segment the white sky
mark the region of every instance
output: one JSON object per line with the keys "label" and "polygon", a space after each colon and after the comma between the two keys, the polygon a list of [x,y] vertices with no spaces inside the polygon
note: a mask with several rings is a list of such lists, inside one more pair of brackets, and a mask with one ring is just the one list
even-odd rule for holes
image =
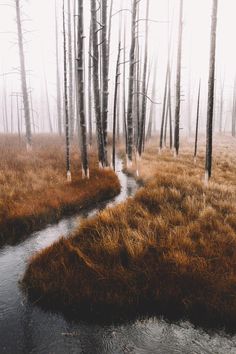
{"label": "white sky", "polygon": [[[26,58],[27,68],[31,71],[30,79],[34,104],[41,120],[46,111],[39,108],[39,102],[45,101],[44,82],[44,71],[47,78],[50,93],[51,111],[55,113],[56,86],[55,71],[55,23],[54,19],[55,7],[55,0],[21,0],[24,13],[24,19],[28,19],[23,25],[25,30],[30,31],[25,37],[26,41]],[[189,77],[191,77],[191,94],[195,105],[198,81],[201,77],[205,94],[207,89],[209,54],[210,28],[212,0],[184,0],[184,26],[183,49],[183,67],[182,90],[186,100],[182,103],[183,127],[188,100],[189,84]],[[225,80],[225,96],[226,100],[224,110],[225,116],[228,120],[227,126],[230,126],[229,113],[232,96],[233,84],[236,72],[236,47],[235,43],[236,23],[235,19],[236,9],[236,0],[219,0],[217,43],[217,91],[219,96],[220,86]],[[3,85],[3,74],[15,71],[19,66],[14,4],[14,0],[0,0],[0,89]],[[167,57],[168,23],[150,23],[149,48],[150,59],[158,62],[157,83],[156,93],[158,102],[162,101],[163,90]],[[172,48],[173,68],[172,82],[173,86],[172,92],[174,96],[177,32],[178,28],[179,0],[150,0],[150,19],[164,21],[170,19],[169,29],[173,28],[173,44]],[[113,23],[111,53],[111,70],[110,77],[111,89],[114,82],[114,77],[118,35],[119,15],[113,17]],[[13,74],[6,76],[8,106],[10,103],[10,95],[12,91],[20,91],[19,75]],[[122,7],[131,8],[132,0],[114,0],[114,13]],[[86,46],[88,41],[89,11],[90,0],[84,0],[86,19]],[[126,35],[129,44],[130,20],[130,12],[124,12],[127,24]],[[140,18],[145,18],[145,12],[146,0],[141,0]],[[61,18],[62,0],[56,0],[57,10]],[[144,22],[140,23],[141,46],[144,30]],[[205,104],[203,104],[202,115],[202,122],[205,123]],[[0,108],[0,130],[2,113]],[[127,45],[127,57],[129,53],[129,45]],[[70,0],[73,9],[74,0]],[[60,31],[60,39],[62,45],[62,35]],[[195,106],[193,106],[193,114],[195,114]],[[110,99],[112,103],[112,93]],[[1,94],[0,104],[2,100]]]}

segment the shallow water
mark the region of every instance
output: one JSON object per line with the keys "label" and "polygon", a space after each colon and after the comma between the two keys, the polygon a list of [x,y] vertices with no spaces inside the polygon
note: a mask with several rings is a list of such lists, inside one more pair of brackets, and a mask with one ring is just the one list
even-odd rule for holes
{"label": "shallow water", "polygon": [[155,318],[134,321],[129,323],[109,325],[100,325],[65,319],[63,315],[45,312],[25,299],[19,288],[18,281],[23,275],[28,258],[35,252],[49,245],[63,235],[68,235],[79,222],[81,218],[92,216],[99,210],[124,200],[135,193],[138,187],[134,179],[121,172],[122,166],[121,161],[117,162],[117,170],[122,186],[122,190],[119,196],[107,203],[100,203],[96,209],[83,211],[80,215],[64,219],[56,225],[50,225],[40,232],[36,232],[18,245],[5,247],[0,250],[0,354],[5,353],[9,354],[22,353],[58,353],[109,354],[130,353],[135,354],[150,353],[170,354],[175,353],[198,354],[202,353],[223,354],[236,354],[236,336],[232,337],[222,333],[208,333],[201,329],[195,327],[186,321],[178,324],[171,324],[161,319]]}

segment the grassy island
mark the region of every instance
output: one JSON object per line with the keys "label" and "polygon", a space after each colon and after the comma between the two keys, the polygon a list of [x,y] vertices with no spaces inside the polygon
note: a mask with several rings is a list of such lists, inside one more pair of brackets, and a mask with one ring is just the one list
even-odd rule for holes
{"label": "grassy island", "polygon": [[[152,145],[148,147],[139,163],[139,174],[145,185],[134,196],[116,207],[106,209],[91,219],[84,221],[68,239],[63,238],[48,248],[33,256],[29,263],[23,279],[23,286],[32,297],[59,307],[77,306],[82,309],[111,309],[120,311],[150,309],[154,312],[164,314],[173,313],[199,321],[205,321],[215,326],[224,325],[233,328],[236,324],[236,168],[235,141],[219,145],[215,155],[214,175],[209,185],[205,186],[203,181],[204,169],[204,152],[203,148],[195,165],[188,145],[181,151],[181,155],[176,159],[167,151],[158,156],[157,148]],[[135,168],[128,171],[135,174]]]}
{"label": "grassy island", "polygon": [[0,145],[0,245],[6,243],[13,243],[19,241],[21,236],[42,227],[46,224],[60,219],[65,215],[75,212],[85,207],[94,206],[97,202],[108,199],[116,195],[120,192],[120,185],[117,176],[110,170],[102,170],[98,168],[96,152],[92,150],[90,155],[91,167],[90,174],[91,178],[87,180],[82,179],[81,166],[78,148],[75,144],[72,147],[71,159],[72,167],[72,183],[66,183],[65,153],[64,150],[64,140],[58,137],[46,136],[35,137],[34,144],[32,152],[26,152],[24,141],[19,142],[17,136],[1,136]]}

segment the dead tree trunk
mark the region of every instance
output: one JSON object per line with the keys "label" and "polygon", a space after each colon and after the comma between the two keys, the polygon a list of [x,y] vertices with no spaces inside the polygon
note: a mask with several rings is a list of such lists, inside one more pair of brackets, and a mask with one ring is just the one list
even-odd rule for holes
{"label": "dead tree trunk", "polygon": [[69,96],[68,107],[69,111],[70,129],[70,138],[72,138],[74,133],[74,114],[73,85],[73,67],[72,48],[72,30],[71,11],[71,0],[68,0],[68,9],[67,7],[68,13],[68,62],[69,82]]}
{"label": "dead tree trunk", "polygon": [[126,153],[127,155],[127,130],[126,113],[126,25],[124,25],[124,41],[123,58],[123,132],[125,137],[125,141]]}
{"label": "dead tree trunk", "polygon": [[224,100],[224,81],[221,88],[220,108],[219,117],[219,131],[221,135],[223,128],[223,116]]}
{"label": "dead tree trunk", "polygon": [[99,57],[98,42],[97,13],[96,4],[96,0],[91,0],[91,10],[92,28],[92,32],[93,54],[93,81],[94,91],[95,111],[96,117],[97,133],[98,151],[98,155],[100,166],[105,166],[105,161],[104,140],[102,123],[101,114],[100,89],[99,84]]}
{"label": "dead tree trunk", "polygon": [[164,96],[163,102],[162,117],[161,123],[160,138],[160,152],[163,148],[163,146],[164,130],[165,118],[166,114],[167,96],[168,83],[169,71],[169,62],[167,66],[166,77],[165,85]]}
{"label": "dead tree trunk", "polygon": [[108,110],[109,82],[109,61],[108,44],[107,29],[108,25],[107,20],[107,0],[102,0],[102,32],[101,36],[102,42],[102,91],[103,89],[102,96],[102,120],[103,128],[104,146],[105,160],[105,164],[108,165],[107,156],[107,137],[108,115]]}
{"label": "dead tree trunk", "polygon": [[88,71],[89,69],[88,78],[88,113],[89,131],[89,142],[90,148],[92,145],[92,136],[93,132],[92,121],[92,99],[93,101],[92,94],[92,26],[90,23],[90,27],[89,46],[89,66]]}
{"label": "dead tree trunk", "polygon": [[199,122],[200,106],[200,102],[201,86],[201,80],[199,83],[198,97],[197,108],[196,126],[195,137],[195,144],[194,157],[194,161],[196,162],[198,146],[198,138],[199,126]]}
{"label": "dead tree trunk", "polygon": [[205,175],[205,180],[207,184],[211,177],[212,167],[212,155],[213,127],[212,123],[213,121],[214,99],[215,72],[215,67],[216,45],[216,38],[217,22],[217,18],[218,0],[213,0],[212,13],[211,36],[211,45],[210,54],[209,73],[208,102],[207,111],[207,129],[206,148],[206,152]]}
{"label": "dead tree trunk", "polygon": [[67,182],[71,182],[70,158],[70,146],[69,127],[69,121],[68,102],[67,81],[67,56],[66,49],[67,45],[66,40],[65,17],[65,10],[64,1],[66,0],[63,0],[63,37],[64,57],[64,96],[65,116],[65,120],[66,150],[66,162]]}
{"label": "dead tree trunk", "polygon": [[181,93],[181,72],[182,52],[182,44],[183,24],[183,0],[180,0],[180,4],[179,25],[179,31],[178,46],[177,67],[176,88],[176,98],[175,119],[175,133],[174,140],[175,154],[178,155],[179,151],[179,141],[180,121],[180,113]]}
{"label": "dead tree trunk", "polygon": [[114,94],[114,98],[113,117],[113,139],[112,158],[112,165],[115,172],[115,163],[116,145],[116,135],[117,117],[117,106],[118,90],[120,73],[119,71],[120,61],[121,43],[119,42],[118,50],[118,54],[116,68],[115,90]]}
{"label": "dead tree trunk", "polygon": [[[149,140],[152,136],[153,121],[154,111],[154,106],[155,106],[153,102],[151,102],[150,112],[149,117],[149,122],[146,136],[146,140]],[[156,79],[157,65],[155,65],[153,81],[152,91],[152,95],[151,97],[152,101],[155,101],[156,83]]]}
{"label": "dead tree trunk", "polygon": [[53,129],[51,117],[50,106],[49,99],[48,90],[47,81],[45,73],[44,74],[45,87],[46,99],[47,105],[48,119],[50,132],[51,134],[53,133]]}
{"label": "dead tree trunk", "polygon": [[56,70],[57,90],[57,116],[58,132],[61,137],[62,133],[62,113],[61,94],[61,88],[60,73],[59,56],[59,52],[58,28],[58,20],[56,6],[56,1],[55,4],[55,25],[56,49]]}
{"label": "dead tree trunk", "polygon": [[23,98],[24,110],[25,120],[26,130],[27,150],[31,150],[32,148],[32,143],[31,122],[30,113],[29,100],[28,93],[26,76],[25,61],[24,53],[23,38],[20,7],[20,0],[15,0],[16,8],[16,15],[18,34],[18,43],[20,60],[21,76],[21,82]]}
{"label": "dead tree trunk", "polygon": [[84,76],[85,78],[84,71],[84,13],[83,0],[79,0],[78,5],[79,5],[78,12],[78,33],[77,40],[78,44],[77,53],[77,69],[78,81],[79,107],[80,124],[81,142],[81,150],[82,172],[82,177],[89,178],[88,157],[87,150],[87,133],[86,129],[85,108],[84,85]]}
{"label": "dead tree trunk", "polygon": [[146,116],[147,104],[147,76],[148,56],[148,28],[149,8],[149,0],[146,0],[146,18],[145,39],[145,47],[144,60],[142,89],[142,105],[140,131],[139,137],[138,152],[139,156],[141,156],[143,148],[144,143],[145,131]]}
{"label": "dead tree trunk", "polygon": [[133,0],[132,15],[131,39],[130,58],[129,79],[128,103],[127,116],[127,153],[128,165],[133,163],[132,162],[133,142],[133,100],[134,80],[135,58],[135,33],[136,23],[137,7],[139,0]]}

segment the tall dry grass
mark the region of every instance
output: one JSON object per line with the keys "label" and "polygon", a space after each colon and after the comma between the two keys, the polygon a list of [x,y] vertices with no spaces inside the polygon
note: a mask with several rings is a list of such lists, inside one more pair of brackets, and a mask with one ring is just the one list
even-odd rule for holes
{"label": "tall dry grass", "polygon": [[98,169],[96,153],[91,150],[90,159],[90,173],[91,177],[89,181],[82,179],[80,159],[76,143],[73,144],[71,157],[73,182],[69,185],[66,181],[65,154],[64,141],[58,137],[48,136],[39,136],[34,138],[33,152],[27,153],[23,142],[19,143],[18,138],[9,136],[0,136],[0,243],[9,242],[19,240],[22,233],[27,233],[53,220],[57,220],[66,213],[72,212],[87,206],[92,205],[98,201],[109,198],[119,193],[120,187],[118,179],[112,171],[103,171]]}
{"label": "tall dry grass", "polygon": [[[53,306],[62,307],[78,306],[81,311],[87,308],[117,311],[123,313],[143,309],[147,309],[157,313],[183,316],[215,326],[224,325],[235,329],[236,320],[236,170],[235,141],[229,140],[218,146],[215,151],[213,179],[207,188],[203,183],[204,167],[203,147],[195,166],[190,148],[186,145],[179,158],[175,160],[167,150],[158,156],[156,146],[150,146],[139,163],[139,173],[145,184],[134,197],[119,205],[101,212],[91,220],[84,221],[69,239],[62,239],[50,247],[35,255],[30,261],[23,280],[23,285],[31,296]],[[135,169],[128,172],[135,174]]]}

